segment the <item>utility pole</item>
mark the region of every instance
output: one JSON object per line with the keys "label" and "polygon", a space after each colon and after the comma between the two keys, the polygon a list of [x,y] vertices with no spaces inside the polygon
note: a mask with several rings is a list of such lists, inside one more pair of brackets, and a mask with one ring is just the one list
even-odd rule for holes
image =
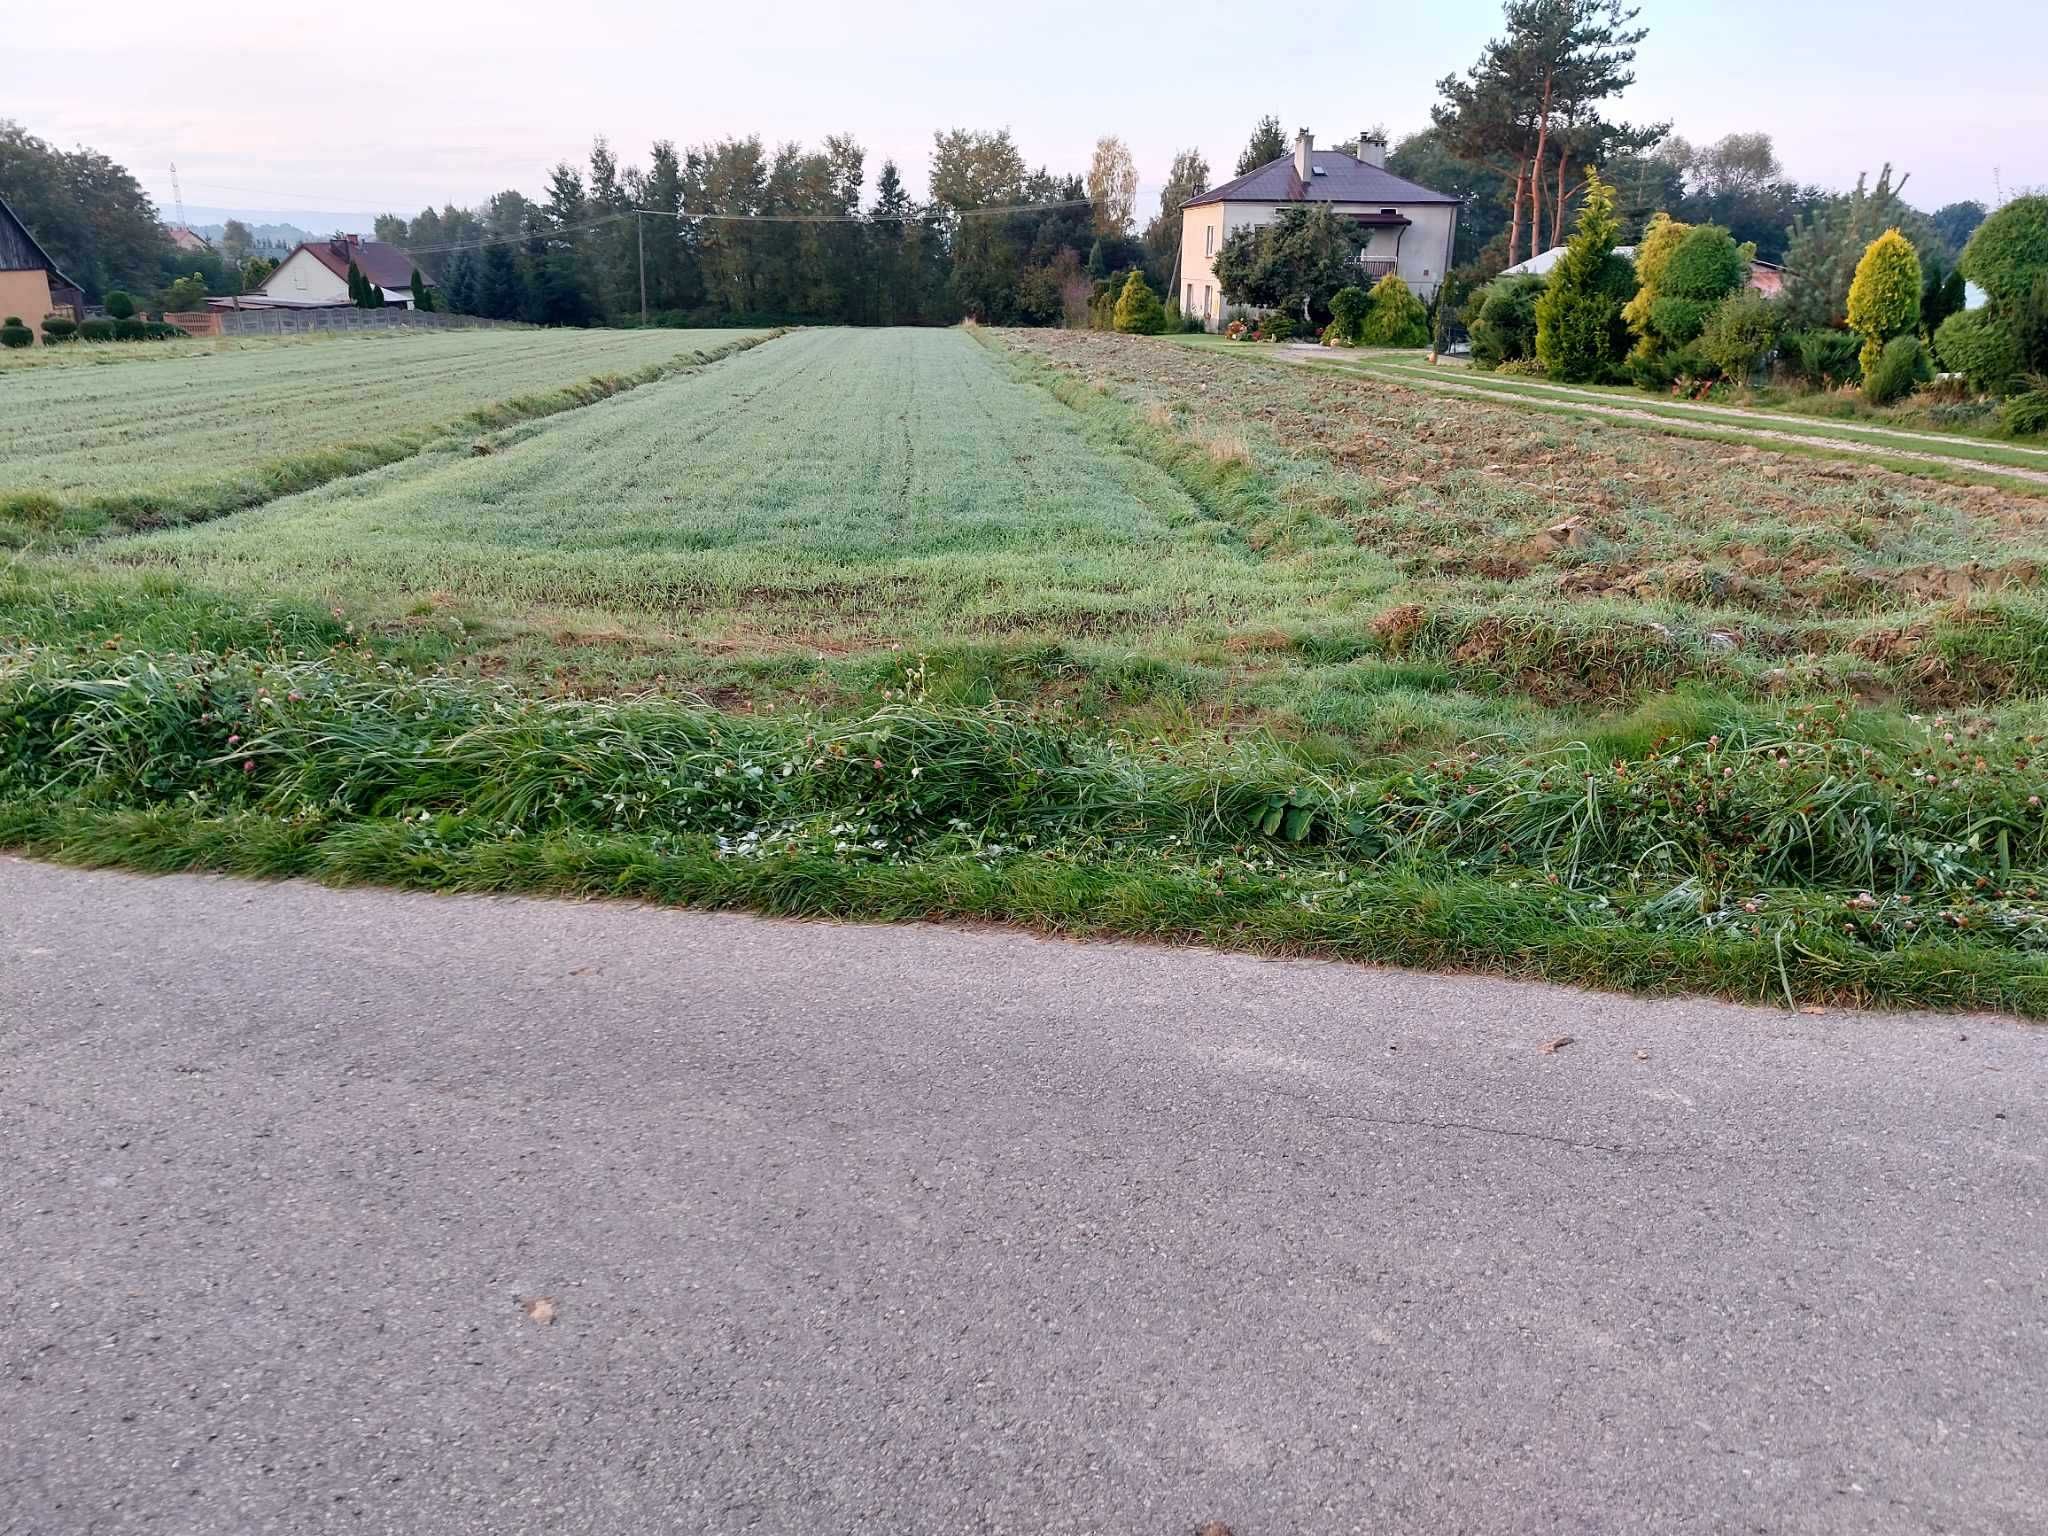
{"label": "utility pole", "polygon": [[638,251],[640,310],[641,326],[646,327],[648,320],[645,263],[644,236],[644,212],[636,209],[636,236]]}

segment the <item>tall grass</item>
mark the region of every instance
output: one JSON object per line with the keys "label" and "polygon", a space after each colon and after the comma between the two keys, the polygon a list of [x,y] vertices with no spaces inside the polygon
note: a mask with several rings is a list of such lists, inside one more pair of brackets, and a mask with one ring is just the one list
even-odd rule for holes
{"label": "tall grass", "polygon": [[174,810],[224,825],[297,827],[295,846],[346,847],[384,827],[428,829],[435,844],[470,850],[535,838],[631,839],[649,852],[802,867],[891,865],[1144,864],[1176,891],[1186,879],[1267,881],[1269,892],[1353,900],[1355,882],[1484,880],[1541,893],[1559,924],[1885,955],[1939,940],[2012,956],[2017,977],[2048,961],[2048,911],[2039,900],[2048,845],[2030,744],[1943,723],[1904,747],[1880,749],[1843,736],[1838,712],[1811,711],[1767,733],[1658,743],[1640,758],[1600,760],[1583,745],[1533,757],[1472,749],[1409,771],[1363,776],[1319,771],[1263,736],[1175,751],[1117,735],[1091,736],[1013,710],[941,708],[911,698],[858,718],[734,716],[658,700],[553,704],[333,656],[304,659],[36,654],[0,673],[0,794],[22,842],[61,849],[76,818]]}

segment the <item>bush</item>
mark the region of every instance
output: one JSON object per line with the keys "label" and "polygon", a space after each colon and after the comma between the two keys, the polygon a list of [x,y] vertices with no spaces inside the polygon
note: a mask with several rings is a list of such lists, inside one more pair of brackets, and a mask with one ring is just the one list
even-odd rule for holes
{"label": "bush", "polygon": [[69,316],[53,314],[44,318],[39,324],[47,342],[57,342],[73,340],[78,330],[78,323]]}
{"label": "bush", "polygon": [[1648,309],[1653,344],[1668,347],[1682,347],[1698,337],[1713,307],[1711,302],[1677,295],[1665,294],[1655,298]]}
{"label": "bush", "polygon": [[115,339],[115,322],[108,319],[95,318],[81,322],[78,328],[77,335],[80,340],[91,342],[107,342]]}
{"label": "bush", "polygon": [[2014,435],[2029,436],[2048,431],[2048,378],[2034,376],[2028,379],[2029,389],[2008,398],[2000,407],[2000,421]]}
{"label": "bush", "polygon": [[1952,314],[1942,322],[1934,336],[1934,348],[1945,369],[1964,375],[1972,388],[1986,393],[2003,394],[2013,387],[2021,372],[2020,348],[2009,327],[1982,310]]}
{"label": "bush", "polygon": [[1912,245],[1896,227],[1872,241],[1859,261],[1849,291],[1847,311],[1848,325],[1863,338],[1860,359],[1866,378],[1874,373],[1887,342],[1917,326],[1923,281],[1919,259]]}
{"label": "bush", "polygon": [[1781,355],[1797,375],[1815,389],[1827,389],[1861,382],[1862,374],[1858,355],[1859,341],[1852,332],[1830,329],[1815,329],[1785,334],[1782,340]]}
{"label": "bush", "polygon": [[1972,234],[1958,262],[1966,278],[1984,290],[1996,307],[2017,304],[2041,275],[2048,274],[2048,194],[2015,198],[1983,221]]}
{"label": "bush", "polygon": [[1133,271],[1126,280],[1116,302],[1113,314],[1113,323],[1115,331],[1131,334],[1158,334],[1165,330],[1165,312],[1156,294],[1152,291],[1141,273]]}
{"label": "bush", "polygon": [[133,318],[137,309],[133,297],[123,290],[112,290],[106,294],[104,304],[108,316],[118,321]]}
{"label": "bush", "polygon": [[1778,310],[1765,296],[1747,286],[1723,299],[1706,321],[1696,344],[1700,356],[1725,378],[1743,383],[1776,345],[1779,323]]}
{"label": "bush", "polygon": [[1371,307],[1371,301],[1365,290],[1355,285],[1349,285],[1338,290],[1331,298],[1332,328],[1338,340],[1355,345],[1360,341],[1365,321]]}
{"label": "bush", "polygon": [[1500,278],[1473,296],[1467,311],[1473,316],[1468,325],[1474,363],[1482,368],[1496,368],[1506,362],[1534,356],[1536,333],[1536,305],[1546,288],[1545,278],[1529,274]]}
{"label": "bush", "polygon": [[1915,384],[1932,377],[1932,370],[1918,337],[1910,334],[1894,337],[1881,348],[1874,366],[1866,372],[1864,387],[1865,398],[1876,405],[1888,404],[1902,398],[1911,391]]}
{"label": "bush", "polygon": [[1297,323],[1292,315],[1284,311],[1275,311],[1260,318],[1257,327],[1261,339],[1272,341],[1286,341],[1294,338],[1297,332]]}
{"label": "bush", "polygon": [[1692,227],[1674,244],[1657,283],[1658,294],[1699,301],[1709,306],[1745,285],[1748,276],[1749,256],[1724,227],[1709,224]]}
{"label": "bush", "polygon": [[145,338],[147,330],[147,321],[131,317],[118,318],[113,321],[113,336],[115,340],[140,340]]}
{"label": "bush", "polygon": [[1390,273],[1378,280],[1370,295],[1370,307],[1363,319],[1360,338],[1365,345],[1408,347],[1420,347],[1427,344],[1429,337],[1427,311],[1398,274]]}
{"label": "bush", "polygon": [[171,340],[188,338],[190,333],[177,325],[160,320],[145,322],[144,331],[144,340]]}
{"label": "bush", "polygon": [[0,323],[0,346],[12,349],[25,348],[34,344],[35,333],[24,324],[18,316],[6,316]]}

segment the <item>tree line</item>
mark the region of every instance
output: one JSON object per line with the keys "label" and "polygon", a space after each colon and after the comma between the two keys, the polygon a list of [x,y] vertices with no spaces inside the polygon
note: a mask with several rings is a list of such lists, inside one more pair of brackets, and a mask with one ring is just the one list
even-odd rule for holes
{"label": "tree line", "polygon": [[1171,164],[1159,211],[1141,231],[1137,223],[1137,166],[1127,146],[1114,136],[1100,139],[1085,172],[1031,168],[1007,130],[952,129],[934,134],[926,199],[912,197],[894,160],[883,160],[869,193],[865,152],[852,136],[832,136],[816,147],[738,136],[681,149],[667,139],[653,143],[645,164],[624,164],[601,136],[584,164],[559,162],[538,198],[508,188],[474,209],[450,206],[376,219],[374,236],[407,249],[437,286],[441,305],[459,312],[549,324],[632,323],[644,309],[654,323],[951,324],[963,318],[1014,325],[1086,324],[1092,303],[1139,271],[1158,289],[1169,284],[1179,255],[1180,203],[1205,185],[1209,167],[1198,151],[1183,151]]}

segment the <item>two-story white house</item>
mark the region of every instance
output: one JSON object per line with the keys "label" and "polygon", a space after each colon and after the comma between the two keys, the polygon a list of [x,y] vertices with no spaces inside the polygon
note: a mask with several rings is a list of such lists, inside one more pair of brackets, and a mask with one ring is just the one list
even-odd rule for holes
{"label": "two-story white house", "polygon": [[1357,225],[1360,286],[1368,288],[1387,273],[1398,272],[1410,289],[1425,301],[1434,295],[1451,264],[1460,199],[1401,179],[1385,169],[1385,140],[1367,133],[1338,149],[1316,150],[1311,133],[1300,132],[1293,152],[1188,200],[1183,206],[1183,240],[1179,296],[1184,313],[1201,317],[1208,329],[1220,326],[1225,304],[1213,270],[1214,257],[1232,231],[1273,222],[1283,208],[1311,203],[1325,203]]}

